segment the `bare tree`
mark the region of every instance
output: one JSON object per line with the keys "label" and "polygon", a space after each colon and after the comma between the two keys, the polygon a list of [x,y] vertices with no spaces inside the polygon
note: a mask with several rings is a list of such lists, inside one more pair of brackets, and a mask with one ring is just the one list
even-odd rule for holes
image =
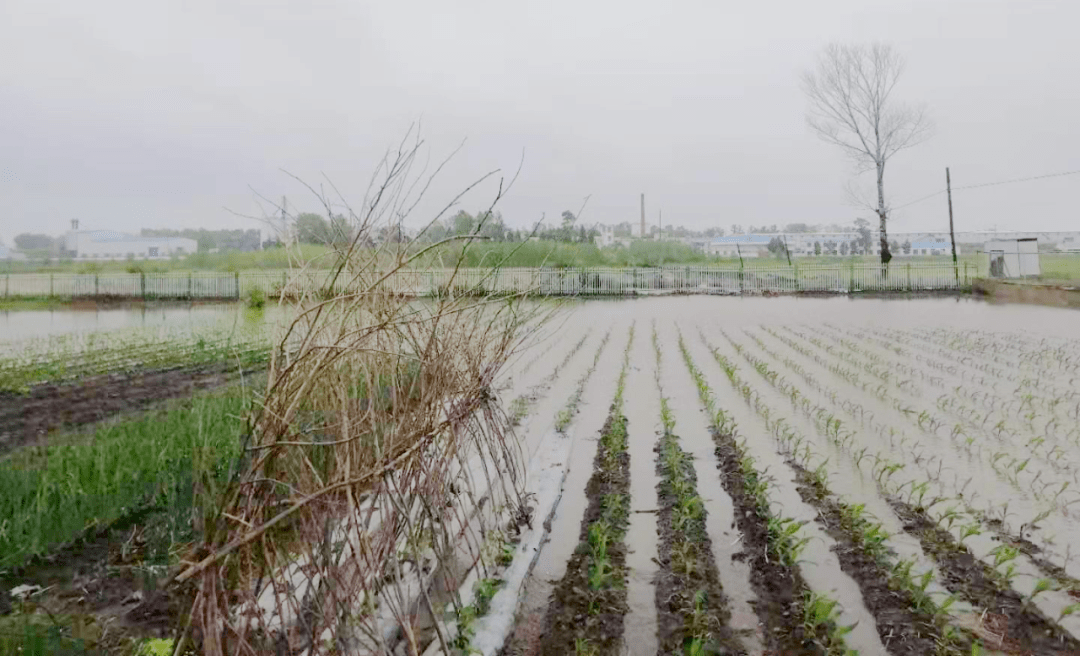
{"label": "bare tree", "polygon": [[803,89],[809,101],[807,119],[810,126],[823,140],[841,147],[855,161],[861,172],[876,170],[877,203],[869,208],[878,213],[882,264],[887,264],[892,257],[887,239],[887,221],[889,209],[885,199],[884,174],[887,162],[898,152],[926,140],[931,134],[931,124],[922,108],[903,105],[893,99],[893,91],[904,69],[904,59],[887,44],[875,43],[869,46],[831,44],[821,52],[816,70],[805,72],[802,78]]}

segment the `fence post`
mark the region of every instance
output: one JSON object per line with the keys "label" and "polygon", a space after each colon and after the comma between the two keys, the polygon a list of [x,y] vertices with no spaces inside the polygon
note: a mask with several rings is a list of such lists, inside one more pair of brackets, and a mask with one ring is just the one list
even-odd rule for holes
{"label": "fence post", "polygon": [[907,290],[908,292],[912,291],[911,278],[911,264],[909,261],[906,266],[907,270]]}
{"label": "fence post", "polygon": [[240,276],[239,271],[234,272],[235,288],[236,299],[239,300],[241,297],[240,285],[239,276]]}
{"label": "fence post", "polygon": [[193,273],[189,271],[187,296],[189,300],[192,298],[192,290],[193,286],[192,283]]}
{"label": "fence post", "polygon": [[853,258],[849,263],[849,278],[848,293],[851,294],[854,290],[854,271]]}
{"label": "fence post", "polygon": [[99,288],[99,274],[95,274],[94,279],[95,277],[95,296],[99,296],[100,295]]}

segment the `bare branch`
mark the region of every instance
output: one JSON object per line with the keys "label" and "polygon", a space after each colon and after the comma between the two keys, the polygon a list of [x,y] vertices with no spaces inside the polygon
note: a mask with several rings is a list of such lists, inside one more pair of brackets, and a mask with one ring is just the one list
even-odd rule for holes
{"label": "bare branch", "polygon": [[[907,106],[893,99],[894,90],[905,68],[903,58],[887,44],[875,43],[868,46],[831,44],[823,48],[815,70],[805,72],[800,80],[808,101],[807,124],[823,141],[838,146],[854,163],[858,173],[876,171],[877,203],[869,206],[879,215],[883,264],[891,259],[886,240],[886,223],[889,210],[884,191],[884,172],[888,161],[898,152],[923,142],[932,135],[932,126],[924,108]],[[865,200],[849,186],[847,195],[857,206],[864,206]]]}

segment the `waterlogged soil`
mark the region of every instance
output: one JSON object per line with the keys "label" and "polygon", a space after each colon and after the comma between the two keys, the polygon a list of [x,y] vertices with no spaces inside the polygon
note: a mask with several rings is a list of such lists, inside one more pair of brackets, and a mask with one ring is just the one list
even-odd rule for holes
{"label": "waterlogged soil", "polygon": [[[625,585],[618,585],[596,591],[592,590],[589,583],[588,529],[591,524],[602,517],[602,498],[608,494],[629,494],[629,455],[625,451],[619,456],[617,468],[611,473],[602,467],[603,449],[600,448],[594,462],[594,473],[586,487],[588,505],[579,531],[578,548],[570,559],[565,574],[556,586],[547,610],[543,639],[540,643],[538,653],[545,656],[562,656],[575,653],[575,642],[580,639],[588,640],[596,654],[616,656],[621,654],[625,615],[628,610]],[[608,554],[617,578],[626,575],[626,546],[621,540],[608,545]],[[613,423],[615,410],[613,406],[602,431],[607,434]]]}
{"label": "waterlogged soil", "polygon": [[[663,457],[664,441],[656,446],[657,453],[656,472],[661,482],[657,487],[659,502],[658,520],[660,569],[655,580],[660,654],[683,654],[691,638],[688,628],[688,620],[695,610],[697,592],[703,592],[705,597],[703,621],[712,635],[711,639],[704,647],[707,654],[745,654],[746,652],[730,627],[731,616],[713,555],[711,540],[705,530],[708,514],[703,510],[700,519],[690,522],[685,530],[679,532],[673,525],[673,509],[678,501],[669,483]],[[686,467],[687,478],[696,489],[697,479],[693,465],[687,462]],[[675,553],[687,549],[690,554]]]}
{"label": "waterlogged soil", "polygon": [[147,639],[169,637],[177,628],[176,623],[193,599],[195,590],[191,585],[161,588],[154,570],[143,567],[146,546],[142,539],[139,527],[148,517],[148,511],[130,515],[122,522],[71,544],[50,555],[36,558],[15,569],[0,571],[0,617],[18,610],[10,592],[15,587],[24,585],[37,586],[41,591],[31,596],[21,612],[41,614],[60,619],[60,626],[67,626],[69,621],[83,622],[92,638],[84,644],[95,653],[118,653],[133,643]]}
{"label": "waterlogged soil", "polygon": [[0,392],[0,454],[22,446],[42,443],[50,433],[67,428],[82,428],[122,414],[143,411],[164,400],[191,396],[197,392],[222,386],[235,379],[232,369],[224,363],[210,367],[188,368],[93,376],[74,383],[49,383],[33,386],[27,394]]}
{"label": "waterlogged soil", "polygon": [[[623,349],[612,344],[602,354],[595,373],[586,386],[578,415],[570,426],[568,438],[574,440],[562,493],[553,517],[549,518],[545,527],[548,536],[542,546],[533,570],[527,580],[517,612],[517,621],[504,649],[504,654],[525,655],[535,654],[543,634],[546,610],[552,588],[565,576],[566,566],[577,545],[567,537],[577,531],[589,502],[585,493],[605,418],[603,410],[611,401],[611,392],[616,386]],[[537,407],[535,417],[553,417],[566,398],[553,396],[550,406]],[[550,431],[550,426],[537,420],[536,425]]]}
{"label": "waterlogged soil", "polygon": [[743,552],[734,556],[750,565],[750,582],[758,598],[752,602],[764,630],[765,653],[791,655],[799,654],[824,654],[825,652],[803,628],[803,593],[808,589],[798,572],[768,557],[768,535],[766,519],[759,515],[755,500],[745,489],[740,466],[740,458],[732,436],[720,434],[714,430],[713,435],[723,486],[735,505],[735,522],[743,538]]}
{"label": "waterlogged soil", "polygon": [[933,615],[916,611],[913,599],[907,591],[893,589],[889,584],[889,572],[860,547],[853,535],[843,528],[840,506],[813,478],[807,470],[789,458],[788,463],[796,473],[797,489],[803,500],[819,512],[818,520],[835,543],[832,549],[839,559],[842,570],[858,583],[864,603],[875,619],[877,630],[882,642],[893,656],[918,656],[934,653],[940,634],[935,625]]}
{"label": "waterlogged soil", "polygon": [[890,499],[890,504],[904,523],[904,530],[918,538],[924,550],[936,560],[945,586],[952,592],[986,611],[979,622],[969,628],[991,649],[1015,655],[1061,656],[1080,654],[1080,642],[1056,626],[1030,605],[1015,591],[1000,584],[991,568],[977,559],[948,532],[941,528],[923,512],[896,499]]}

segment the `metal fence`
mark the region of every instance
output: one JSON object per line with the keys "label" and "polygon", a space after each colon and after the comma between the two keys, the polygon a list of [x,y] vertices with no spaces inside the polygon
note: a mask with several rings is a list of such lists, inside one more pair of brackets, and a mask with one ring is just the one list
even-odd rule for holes
{"label": "metal fence", "polygon": [[269,297],[307,293],[329,294],[360,291],[376,284],[378,290],[417,296],[428,296],[450,293],[512,293],[531,292],[543,295],[628,295],[642,293],[684,293],[749,294],[811,292],[842,293],[885,291],[922,291],[970,289],[978,267],[968,263],[947,263],[894,263],[885,268],[878,264],[809,264],[733,267],[674,266],[649,268],[527,268],[440,270],[401,270],[378,282],[370,274],[354,279],[345,274],[333,281],[329,271],[251,271],[231,273],[193,272],[114,274],[5,274],[0,284],[4,297],[111,297],[157,299],[239,299],[257,289]]}

